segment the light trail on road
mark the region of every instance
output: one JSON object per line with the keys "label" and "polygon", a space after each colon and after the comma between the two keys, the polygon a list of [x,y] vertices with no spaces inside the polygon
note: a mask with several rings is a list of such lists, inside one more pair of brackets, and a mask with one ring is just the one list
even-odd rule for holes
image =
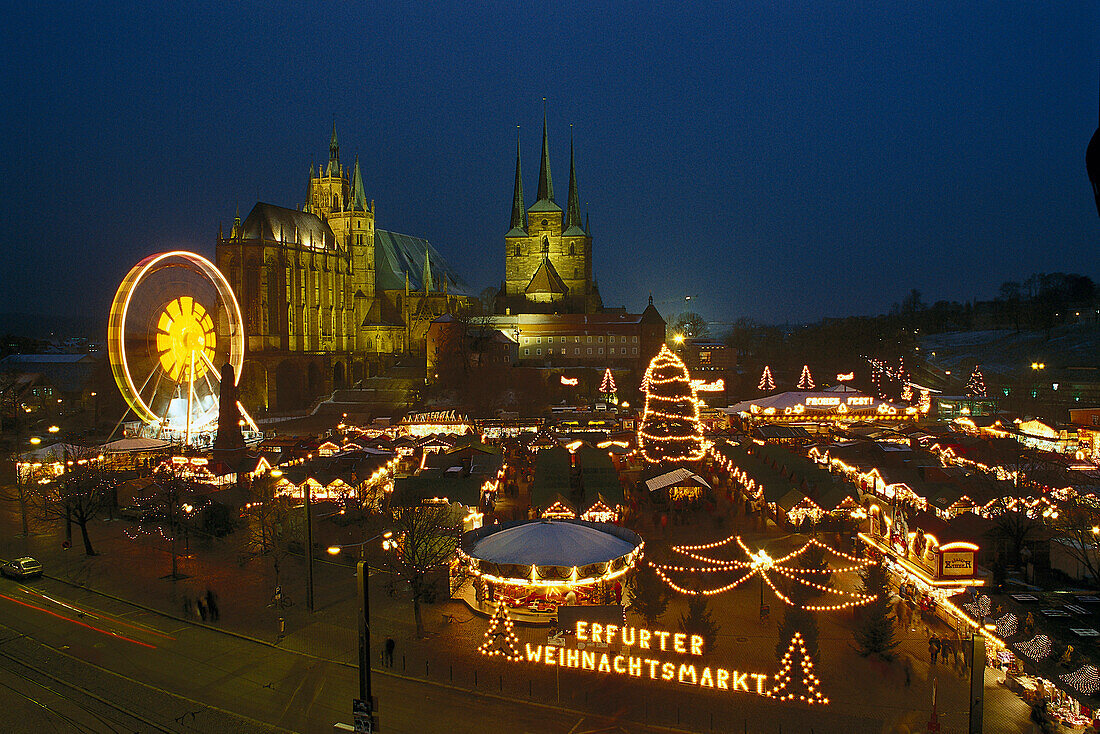
{"label": "light trail on road", "polygon": [[109,616],[102,612],[77,606],[71,603],[56,599],[41,592],[24,587],[20,587],[23,592],[73,611],[80,615],[86,615],[107,622],[111,622],[170,640],[175,641],[175,637],[148,626],[131,623],[113,616]]}
{"label": "light trail on road", "polygon": [[156,645],[140,641],[110,630],[105,630],[89,624],[80,620],[74,619],[45,608],[34,605],[0,593],[0,599],[5,599],[21,606],[43,612],[58,619],[69,622],[106,635],[141,646],[151,649],[157,649]]}

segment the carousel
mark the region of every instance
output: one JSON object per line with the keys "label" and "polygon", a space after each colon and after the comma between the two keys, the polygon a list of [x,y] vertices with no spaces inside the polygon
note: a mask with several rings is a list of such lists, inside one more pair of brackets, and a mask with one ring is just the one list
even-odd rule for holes
{"label": "carousel", "polygon": [[[642,556],[644,542],[635,532],[615,525],[577,520],[544,520],[516,521],[471,530],[463,535],[452,573],[460,577],[456,596],[476,611],[491,615],[501,601],[507,605],[513,620],[548,623],[559,606],[614,604],[621,600],[622,587]],[[461,583],[471,577],[474,584]]]}

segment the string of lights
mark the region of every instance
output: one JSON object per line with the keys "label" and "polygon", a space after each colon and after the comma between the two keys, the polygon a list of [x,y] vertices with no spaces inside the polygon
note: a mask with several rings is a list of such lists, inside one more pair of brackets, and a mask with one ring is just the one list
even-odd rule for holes
{"label": "string of lights", "polygon": [[[810,611],[834,611],[868,604],[878,597],[829,587],[806,578],[800,574],[825,574],[840,571],[858,571],[872,562],[831,548],[814,539],[809,540],[799,548],[779,558],[772,559],[764,550],[753,553],[739,536],[731,536],[713,543],[691,546],[673,546],[672,550],[705,565],[701,566],[686,566],[650,563],[658,575],[673,591],[690,596],[713,596],[736,588],[757,574],[779,600],[788,605]],[[773,570],[789,580],[820,593],[829,593],[845,598],[842,602],[821,604],[797,604],[775,584],[767,573]],[[800,556],[815,545],[855,564],[841,569],[806,569],[780,565]],[[673,580],[669,573],[703,575],[720,573],[739,574],[732,582],[712,589],[690,588]],[[711,550],[728,545],[734,541],[750,560],[716,559],[694,552],[694,549]]]}
{"label": "string of lights", "polygon": [[503,657],[509,661],[520,662],[523,658],[519,650],[519,641],[514,632],[514,626],[503,600],[498,603],[484,636],[484,641],[478,648],[478,652],[489,657]]}
{"label": "string of lights", "polygon": [[[796,631],[792,637],[788,650],[780,662],[780,670],[775,676],[775,685],[766,693],[768,697],[783,701],[792,701],[796,699],[810,705],[828,705],[829,699],[820,692],[821,682],[814,671],[813,662],[805,646],[805,642],[800,632]],[[795,670],[794,658],[797,654],[801,671],[801,687],[792,675]]]}
{"label": "string of lights", "polygon": [[1061,680],[1067,683],[1076,690],[1086,695],[1091,695],[1100,689],[1100,673],[1094,665],[1086,664],[1077,670],[1070,673],[1059,676]]}
{"label": "string of lights", "polygon": [[1022,642],[1014,643],[1014,647],[1021,653],[1032,660],[1037,661],[1041,660],[1049,656],[1053,649],[1051,638],[1043,634],[1039,634],[1030,640]]}

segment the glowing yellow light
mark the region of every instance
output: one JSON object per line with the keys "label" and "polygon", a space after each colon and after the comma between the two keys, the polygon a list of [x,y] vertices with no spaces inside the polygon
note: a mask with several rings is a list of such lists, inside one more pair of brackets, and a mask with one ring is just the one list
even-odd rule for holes
{"label": "glowing yellow light", "polygon": [[41,443],[41,438],[37,437],[31,437],[28,441],[32,444],[37,445]]}
{"label": "glowing yellow light", "polygon": [[56,425],[52,425],[47,429],[49,433],[55,433],[59,432],[60,428]]}

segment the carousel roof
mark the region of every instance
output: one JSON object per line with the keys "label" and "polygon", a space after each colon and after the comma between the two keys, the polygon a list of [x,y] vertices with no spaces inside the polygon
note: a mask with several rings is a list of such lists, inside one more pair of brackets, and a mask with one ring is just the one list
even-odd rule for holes
{"label": "carousel roof", "polygon": [[633,532],[611,525],[578,521],[554,521],[544,520],[498,526],[500,529],[475,539],[467,551],[473,558],[498,563],[544,566],[581,566],[613,560],[629,554],[642,542]]}

